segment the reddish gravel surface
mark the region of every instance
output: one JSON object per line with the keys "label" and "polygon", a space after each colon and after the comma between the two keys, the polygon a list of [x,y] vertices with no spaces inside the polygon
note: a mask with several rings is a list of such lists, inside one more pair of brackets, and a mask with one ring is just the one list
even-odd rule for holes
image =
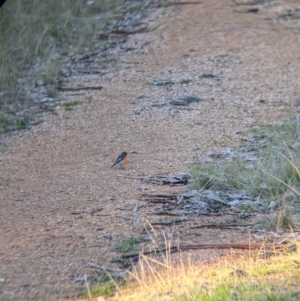
{"label": "reddish gravel surface", "polygon": [[[74,284],[71,278],[93,273],[87,265],[91,262],[113,267],[110,260],[119,253],[115,247],[123,238],[132,235],[140,236],[147,220],[152,221],[160,218],[148,212],[150,205],[140,199],[141,190],[150,193],[175,192],[182,188],[146,184],[137,179],[123,178],[116,175],[147,176],[151,174],[187,170],[186,161],[196,161],[209,149],[215,150],[235,144],[237,139],[232,132],[274,122],[296,113],[300,59],[300,29],[296,22],[272,18],[272,10],[284,4],[294,5],[296,1],[277,2],[270,8],[261,9],[257,14],[235,12],[238,7],[230,1],[203,0],[201,4],[170,6],[156,9],[144,20],[155,30],[145,33],[131,35],[124,44],[118,46],[109,53],[118,60],[105,75],[73,76],[69,81],[72,86],[87,85],[104,86],[100,91],[87,90],[61,93],[60,97],[68,101],[82,101],[69,113],[59,106],[56,115],[46,115],[43,123],[28,130],[1,136],[0,171],[0,277],[6,280],[0,286],[0,300],[57,300],[63,296],[71,296],[81,284]],[[228,242],[245,242],[248,238],[247,234],[240,231],[212,229],[199,229],[199,236],[186,234],[186,229],[194,223],[228,221],[231,216],[213,217],[198,216],[174,227],[156,227],[167,232],[174,232],[183,243]],[[187,94],[194,94],[200,96],[201,101],[182,108],[168,104],[169,100]],[[112,170],[111,165],[122,151],[128,151],[130,160],[125,169],[117,167]],[[163,86],[149,85],[150,81],[155,79],[171,79],[175,84]],[[211,74],[214,78],[203,78],[202,74]],[[206,253],[199,252],[199,257]]]}

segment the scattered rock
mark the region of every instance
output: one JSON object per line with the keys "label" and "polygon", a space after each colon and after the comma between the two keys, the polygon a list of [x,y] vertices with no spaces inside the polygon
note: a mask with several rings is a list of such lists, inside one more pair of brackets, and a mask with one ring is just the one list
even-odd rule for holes
{"label": "scattered rock", "polygon": [[41,79],[40,79],[36,81],[36,86],[43,86],[44,85],[44,81]]}
{"label": "scattered rock", "polygon": [[220,203],[224,205],[228,205],[217,193],[211,190],[210,190],[207,195],[206,197],[210,200],[212,200]]}
{"label": "scattered rock", "polygon": [[[74,278],[74,280],[73,280],[75,283],[80,282],[84,283],[85,282],[85,278],[86,279],[89,281],[95,282],[99,281],[98,277],[91,275],[86,275],[86,278],[85,277],[83,276]],[[101,278],[100,276],[99,278]]]}
{"label": "scattered rock", "polygon": [[262,183],[262,185],[261,183],[259,187],[262,189],[268,189],[268,187],[266,183]]}
{"label": "scattered rock", "polygon": [[278,209],[279,207],[279,202],[277,201],[271,201],[271,202],[268,207],[269,210],[273,210],[274,211]]}
{"label": "scattered rock", "polygon": [[5,296],[12,296],[15,294],[13,292],[5,291],[5,290],[1,293]]}
{"label": "scattered rock", "polygon": [[151,85],[158,86],[171,85],[175,83],[170,79],[154,79],[156,80],[151,80],[150,83]]}
{"label": "scattered rock", "polygon": [[188,78],[182,78],[182,80],[181,78],[179,82],[182,84],[186,84],[191,82],[192,81]]}
{"label": "scattered rock", "polygon": [[232,148],[225,148],[225,149],[218,153],[211,150],[208,150],[203,158],[200,158],[200,160],[206,162],[210,162],[218,160],[218,161],[226,159],[227,160],[231,160],[235,158],[235,150]]}
{"label": "scattered rock", "polygon": [[52,102],[54,99],[51,97],[45,97],[40,100],[36,102],[38,102],[42,103],[47,102]]}
{"label": "scattered rock", "polygon": [[241,204],[241,201],[237,200],[235,200],[228,202],[228,205],[232,206],[236,206]]}
{"label": "scattered rock", "polygon": [[242,212],[237,216],[241,219],[246,219],[252,216],[251,215],[249,212],[245,211]]}
{"label": "scattered rock", "polygon": [[185,95],[172,100],[169,103],[173,105],[181,105],[186,106],[193,102],[198,102],[202,99],[196,95],[191,94],[189,95]]}
{"label": "scattered rock", "polygon": [[166,234],[166,238],[169,240],[171,240],[173,236],[173,234],[168,232]]}
{"label": "scattered rock", "polygon": [[212,79],[216,78],[216,76],[210,73],[204,73],[200,76],[198,77],[201,79]]}
{"label": "scattered rock", "polygon": [[241,157],[245,159],[247,161],[257,161],[258,159],[256,155],[257,154],[251,153],[249,154],[242,154]]}
{"label": "scattered rock", "polygon": [[234,12],[241,13],[258,13],[260,9],[258,8],[260,7],[246,6],[240,6],[242,7],[238,7],[234,9]]}
{"label": "scattered rock", "polygon": [[154,107],[161,108],[167,105],[167,103],[155,103],[150,106]]}
{"label": "scattered rock", "polygon": [[195,199],[196,198],[191,198],[190,200],[189,198],[189,203],[190,203],[197,206],[196,211],[197,209],[197,214],[199,215],[201,213],[205,213],[209,211],[209,205],[203,201]]}
{"label": "scattered rock", "polygon": [[233,132],[233,135],[238,135],[242,133],[242,131],[238,130],[237,130]]}
{"label": "scattered rock", "polygon": [[257,241],[263,240],[264,238],[264,237],[259,235],[253,234],[253,238]]}
{"label": "scattered rock", "polygon": [[167,174],[153,175],[149,176],[147,180],[146,178],[146,182],[149,183],[163,185],[167,184],[176,186],[181,185],[186,185],[190,183],[192,177],[190,173],[184,172],[180,172],[182,173],[173,173]]}
{"label": "scattered rock", "polygon": [[253,5],[262,4],[270,0],[231,0],[237,5]]}

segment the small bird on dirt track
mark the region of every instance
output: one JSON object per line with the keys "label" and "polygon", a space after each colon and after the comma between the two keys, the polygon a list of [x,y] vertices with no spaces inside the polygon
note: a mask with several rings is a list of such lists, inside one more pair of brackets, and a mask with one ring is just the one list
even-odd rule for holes
{"label": "small bird on dirt track", "polygon": [[119,155],[115,162],[112,166],[113,167],[118,164],[120,164],[124,165],[128,163],[128,156],[127,152],[124,152],[120,155]]}

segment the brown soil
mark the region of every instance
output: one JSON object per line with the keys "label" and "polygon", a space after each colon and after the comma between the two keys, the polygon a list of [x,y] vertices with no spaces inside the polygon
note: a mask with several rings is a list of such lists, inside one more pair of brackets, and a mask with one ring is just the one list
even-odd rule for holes
{"label": "brown soil", "polygon": [[[68,113],[60,106],[58,116],[46,115],[44,123],[26,131],[18,132],[1,137],[1,171],[0,194],[1,198],[0,227],[0,277],[6,280],[0,286],[0,292],[13,292],[13,296],[1,294],[0,299],[15,300],[56,300],[63,296],[70,296],[80,284],[74,284],[71,278],[93,273],[87,265],[91,262],[113,267],[110,260],[119,253],[115,247],[125,236],[140,235],[147,220],[159,219],[148,211],[149,206],[140,199],[141,190],[150,193],[175,192],[181,188],[146,184],[138,180],[117,177],[118,174],[136,176],[147,176],[151,174],[187,170],[186,162],[198,160],[199,156],[209,149],[217,149],[237,143],[233,131],[271,123],[291,115],[295,110],[297,85],[300,63],[300,41],[299,28],[284,21],[268,19],[263,11],[256,14],[235,12],[236,6],[230,1],[203,0],[202,4],[170,6],[156,9],[146,21],[155,29],[150,32],[129,36],[126,43],[115,48],[114,54],[118,61],[106,75],[87,75],[70,78],[71,85],[103,85],[102,91],[63,92],[61,97],[69,101],[79,100],[83,103]],[[227,242],[245,242],[249,237],[242,231],[201,229],[200,236],[188,236],[185,229],[194,223],[226,220],[232,217],[206,217],[201,216],[189,219],[184,225],[155,228],[178,234],[182,243]],[[159,107],[152,104],[167,102],[171,98],[186,94],[198,94],[202,100],[183,109],[169,105]],[[125,169],[110,167],[121,151],[128,151],[130,160]],[[176,84],[165,86],[149,86],[149,80],[171,78]],[[213,74],[217,78],[200,78],[203,73]],[[184,84],[179,82],[188,77],[191,82]]]}

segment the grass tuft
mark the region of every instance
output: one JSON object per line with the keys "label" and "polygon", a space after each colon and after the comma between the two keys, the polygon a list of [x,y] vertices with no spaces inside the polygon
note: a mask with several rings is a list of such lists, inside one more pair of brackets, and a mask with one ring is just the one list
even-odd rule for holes
{"label": "grass tuft", "polygon": [[71,102],[67,102],[63,103],[63,106],[66,111],[72,111],[74,107],[80,103],[79,101],[73,101]]}
{"label": "grass tuft", "polygon": [[62,68],[62,63],[61,59],[69,54],[82,54],[99,48],[104,42],[99,41],[98,36],[99,32],[106,30],[120,18],[124,12],[122,8],[122,0],[98,0],[90,4],[86,1],[76,0],[46,0],[42,1],[34,0],[10,0],[0,10],[0,95],[0,132],[13,129],[24,128],[23,116],[21,112],[34,104],[34,100],[28,89],[32,88],[38,79],[42,79],[46,85],[54,83]]}
{"label": "grass tuft", "polygon": [[[293,186],[295,190],[300,188],[298,166],[300,166],[300,150],[292,147],[298,137],[298,130],[295,122],[286,122],[283,124],[264,127],[244,134],[244,135],[252,137],[252,141],[249,142],[242,147],[235,150],[235,155],[232,160],[226,159],[220,161],[206,162],[190,165],[190,170],[193,176],[193,180],[192,188],[197,189],[211,189],[225,191],[229,191],[233,190],[240,191],[244,191],[253,196],[261,196],[268,200],[277,198],[290,188],[286,185]],[[268,176],[262,171],[266,171],[272,175],[276,175],[276,178]]]}
{"label": "grass tuft", "polygon": [[133,236],[131,236],[129,237],[124,239],[118,244],[117,245],[117,249],[121,252],[125,253],[134,251],[135,249],[136,251],[136,245],[140,243],[142,241]]}

